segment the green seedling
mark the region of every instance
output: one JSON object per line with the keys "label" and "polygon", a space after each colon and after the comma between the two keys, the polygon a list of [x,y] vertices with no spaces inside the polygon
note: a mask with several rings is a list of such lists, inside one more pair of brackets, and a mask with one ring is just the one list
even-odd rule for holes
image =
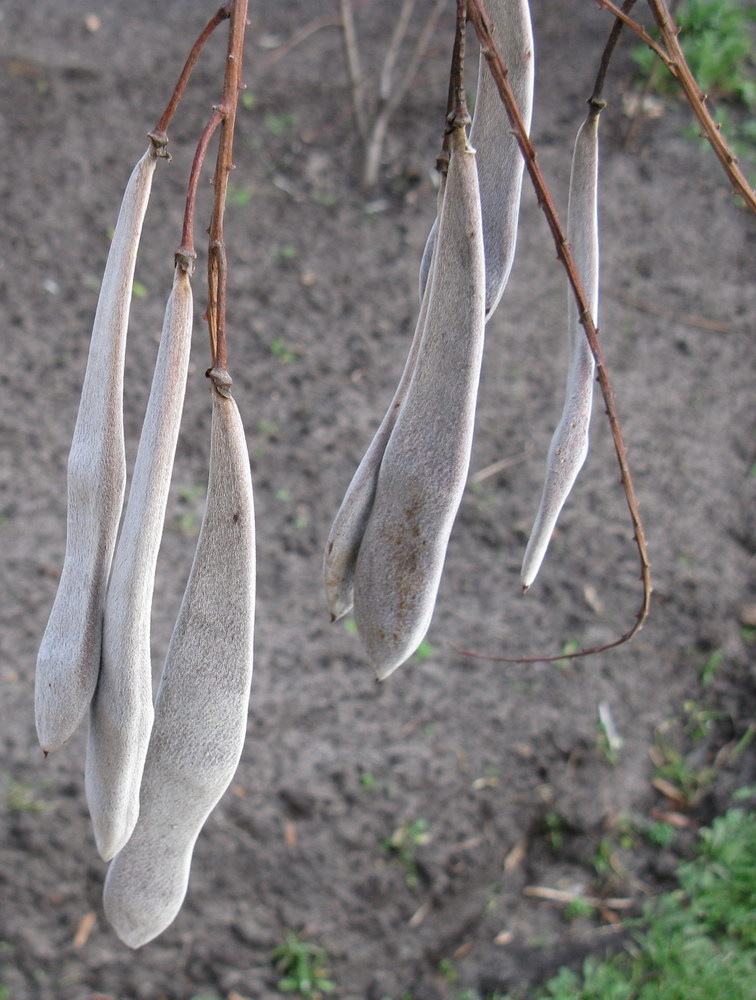
{"label": "green seedling", "polygon": [[564,819],[556,812],[550,810],[543,819],[546,827],[546,836],[553,852],[558,853],[562,848],[564,843],[565,823]]}
{"label": "green seedling", "polygon": [[567,922],[571,922],[577,919],[589,917],[594,913],[594,907],[589,901],[582,897],[578,896],[573,899],[564,907],[563,914],[564,918]]}
{"label": "green seedling", "polygon": [[646,835],[649,841],[660,847],[664,848],[670,846],[676,835],[676,829],[670,824],[663,821],[658,821],[650,824],[646,830]]}
{"label": "green seedling", "polygon": [[426,819],[418,819],[413,821],[408,821],[397,828],[391,836],[383,841],[381,845],[385,851],[394,856],[404,871],[406,886],[411,889],[417,888],[419,881],[417,870],[416,853],[417,848],[429,842],[428,823]]}
{"label": "green seedling", "polygon": [[438,964],[438,971],[447,983],[451,984],[457,982],[459,978],[459,975],[453,962],[447,958],[442,958]]}
{"label": "green seedling", "polygon": [[297,351],[286,345],[285,341],[281,337],[277,337],[273,341],[270,346],[271,353],[283,364],[287,364],[296,360],[298,356]]}
{"label": "green seedling", "polygon": [[324,949],[310,942],[302,940],[296,932],[286,931],[284,941],[271,955],[271,960],[275,967],[282,975],[277,984],[277,988],[282,992],[295,994],[310,1000],[320,1000],[326,994],[333,993],[336,987],[335,983],[328,978],[329,973],[326,967],[327,955]]}
{"label": "green seedling", "polygon": [[7,787],[6,796],[6,809],[12,813],[29,812],[44,813],[54,808],[54,804],[38,797],[39,790],[47,786],[47,784],[40,784],[26,783],[10,780]]}
{"label": "green seedling", "polygon": [[634,921],[634,941],[631,950],[606,960],[588,957],[579,974],[565,967],[541,989],[527,995],[529,1000],[709,1000],[725,997],[729,1000],[750,1000],[756,980],[756,921],[752,918],[756,907],[756,814],[735,808],[714,823],[710,830],[702,830],[696,859],[678,867],[679,888],[648,902],[641,921]]}
{"label": "green seedling", "polygon": [[287,261],[293,260],[297,255],[297,250],[293,245],[285,244],[279,248],[279,255],[282,260]]}
{"label": "green seedling", "polygon": [[132,286],[132,293],[135,298],[140,299],[144,299],[147,295],[147,290],[146,286],[142,283],[135,280]]}
{"label": "green seedling", "polygon": [[713,683],[718,673],[720,667],[724,661],[724,654],[721,650],[717,650],[709,656],[700,673],[700,680],[703,686],[707,686]]}
{"label": "green seedling", "polygon": [[373,792],[377,787],[377,782],[375,777],[370,771],[364,771],[360,777],[360,784],[363,791],[367,793]]}
{"label": "green seedling", "polygon": [[[564,657],[568,657],[580,650],[581,644],[579,640],[575,639],[571,639],[564,642],[560,650],[560,654]],[[555,665],[561,669],[567,669],[571,664],[571,660],[567,658],[555,660]]]}
{"label": "green seedling", "polygon": [[227,204],[230,206],[243,206],[248,204],[252,198],[252,191],[246,188],[236,187],[229,185],[227,191]]}
{"label": "green seedling", "polygon": [[426,660],[432,656],[434,652],[434,648],[428,640],[424,639],[420,644],[415,652],[410,659],[413,662],[420,662]]}
{"label": "green seedling", "polygon": [[280,137],[284,135],[295,127],[297,123],[297,116],[290,113],[279,113],[281,114],[267,113],[264,118],[264,126],[269,133],[275,137]]}

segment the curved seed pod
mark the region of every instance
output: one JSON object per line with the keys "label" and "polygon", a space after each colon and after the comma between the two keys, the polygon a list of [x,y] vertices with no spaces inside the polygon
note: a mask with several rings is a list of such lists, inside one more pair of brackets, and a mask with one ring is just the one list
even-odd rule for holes
{"label": "curved seed pod", "polygon": [[[528,589],[537,575],[561,509],[587,456],[595,370],[595,362],[580,323],[577,306],[571,288],[568,288],[568,330],[570,358],[562,416],[552,438],[548,454],[545,480],[539,507],[523,561],[521,581],[524,590]],[[588,302],[594,322],[598,320],[598,283],[599,261],[597,201],[598,167],[598,112],[591,111],[578,132],[574,149],[569,194],[567,238]]]}
{"label": "curved seed pod", "polygon": [[400,381],[388,410],[350,484],[331,528],[325,551],[323,572],[326,601],[333,621],[339,619],[351,609],[353,602],[353,580],[357,555],[372,508],[380,466],[386,446],[394,427],[412,376],[424,329],[428,296],[426,292],[423,299],[411,346]]}
{"label": "curved seed pod", "polygon": [[100,661],[102,610],[123,502],[126,474],[122,405],[124,355],[136,256],[156,162],[152,145],[134,168],[127,185],[107,259],[94,322],[81,399],[68,462],[68,503],[66,551],[57,594],[38,654],[35,684],[35,713],[39,741],[45,753],[58,748],[71,736],[87,709],[95,689]]}
{"label": "curved seed pod", "polygon": [[381,463],[374,503],[358,555],[354,580],[354,613],[361,639],[379,680],[384,679],[414,652],[427,631],[433,611],[451,529],[465,485],[469,463],[483,343],[485,278],[480,208],[474,153],[461,129],[452,134],[452,148],[430,284],[425,328],[411,382]]}
{"label": "curved seed pod", "polygon": [[[481,52],[479,65],[478,84],[470,141],[476,151],[483,224],[486,279],[486,319],[490,318],[502,295],[511,271],[515,251],[524,162],[495,83]],[[534,71],[532,27],[528,0],[487,0],[486,8],[495,31],[495,39],[509,71],[509,79],[526,128],[530,129],[533,101]],[[421,263],[420,286],[422,294],[430,265],[430,251],[437,227],[434,222]]]}
{"label": "curved seed pod", "polygon": [[213,390],[212,438],[207,504],[192,569],[172,637],[157,697],[155,720],[143,776],[139,819],[131,838],[110,865],[104,889],[104,911],[121,939],[135,949],[161,933],[177,915],[186,892],[193,848],[202,825],[232,779],[242,751],[246,730],[252,666],[255,564],[252,486],[244,432],[235,402]]}
{"label": "curved seed pod", "polygon": [[150,616],[155,573],[185,393],[192,330],[193,304],[189,275],[178,265],[166,309],[158,356],[121,532],[119,537],[105,603],[100,675],[91,705],[86,768],[86,793],[98,848],[103,859],[109,860],[129,838],[139,810],[139,787],[153,716],[150,640]]}

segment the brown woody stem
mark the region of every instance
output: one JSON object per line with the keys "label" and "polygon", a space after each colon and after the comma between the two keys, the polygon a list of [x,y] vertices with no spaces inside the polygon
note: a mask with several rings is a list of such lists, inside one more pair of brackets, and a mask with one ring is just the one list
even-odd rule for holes
{"label": "brown woody stem", "polygon": [[158,123],[149,135],[159,155],[170,158],[166,148],[168,141],[167,131],[177,107],[185,91],[189,78],[204,45],[216,27],[224,20],[230,16],[231,4],[224,4],[215,14],[207,24],[195,42],[188,56],[169,102]]}
{"label": "brown woody stem", "polygon": [[547,656],[511,658],[488,656],[482,658],[504,662],[546,662],[588,655],[612,648],[628,641],[639,631],[648,614],[651,596],[650,564],[638,506],[616,409],[615,401],[602,350],[584,291],[552,199],[536,158],[536,152],[529,138],[508,79],[508,72],[500,53],[492,38],[484,8],[480,0],[468,0],[468,13],[509,117],[512,129],[522,153],[541,208],[544,212],[556,246],[557,254],[565,269],[577,303],[580,320],[596,363],[597,376],[603,396],[631,519],[640,562],[643,595],[640,609],[632,626],[617,639],[601,646],[580,650],[576,653]]}
{"label": "brown woody stem", "polygon": [[[593,107],[597,107],[600,111],[605,105],[603,98],[603,89],[610,62],[620,36],[624,22],[620,18],[616,18],[603,52],[592,94],[587,103]],[[623,13],[629,13],[637,0],[625,0],[622,7]]]}
{"label": "brown woody stem", "polygon": [[613,13],[632,29],[656,54],[679,83],[688,102],[701,127],[703,136],[708,140],[731,182],[736,193],[742,197],[750,210],[756,215],[756,194],[738,165],[737,158],[730,149],[722,135],[720,126],[713,120],[706,103],[706,96],[701,89],[688,65],[678,39],[678,29],[671,16],[665,0],[648,0],[660,30],[665,48],[656,43],[640,24],[633,20],[609,0],[596,0],[600,5]]}
{"label": "brown woody stem", "polygon": [[247,17],[248,0],[233,0],[230,18],[230,29],[222,100],[217,109],[221,117],[218,152],[213,180],[214,200],[211,224],[209,229],[207,318],[211,343],[212,364],[209,374],[218,390],[227,392],[228,384],[226,330],[226,290],[227,272],[223,225],[229,173],[233,168],[233,140],[239,91],[242,87],[243,48]]}

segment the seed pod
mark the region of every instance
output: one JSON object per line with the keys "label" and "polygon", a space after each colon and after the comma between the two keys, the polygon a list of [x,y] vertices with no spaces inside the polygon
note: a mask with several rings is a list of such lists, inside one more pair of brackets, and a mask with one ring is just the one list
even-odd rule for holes
{"label": "seed pod", "polygon": [[[539,507],[523,561],[521,580],[523,590],[527,590],[534,581],[544,557],[559,514],[587,456],[595,370],[595,362],[581,325],[572,289],[568,287],[568,335],[570,356],[563,413],[550,443],[544,486]],[[598,320],[598,284],[599,262],[597,200],[598,168],[598,113],[592,110],[578,132],[574,149],[569,194],[567,237],[594,322]]]}
{"label": "seed pod", "polygon": [[171,642],[157,697],[155,719],[142,782],[140,815],[132,836],[112,862],[104,886],[105,913],[121,939],[134,949],[161,933],[177,915],[185,896],[194,844],[204,822],[230,782],[239,761],[245,739],[251,677],[255,579],[255,559],[252,486],[244,432],[235,402],[213,390],[212,438],[207,503],[194,561]]}
{"label": "seed pod", "polygon": [[[478,85],[470,141],[476,152],[483,224],[486,280],[486,319],[490,318],[502,295],[511,271],[515,251],[524,162],[499,93],[482,52],[479,63]],[[494,37],[509,72],[508,77],[526,128],[530,129],[533,101],[534,69],[532,28],[528,0],[487,0],[486,6],[494,31]],[[421,263],[420,287],[422,295],[430,265],[430,254],[437,226],[434,222]]]}
{"label": "seed pod", "polygon": [[100,663],[102,610],[123,502],[126,474],[122,405],[124,355],[136,256],[156,161],[152,145],[135,167],[128,182],[109,251],[94,322],[81,399],[68,462],[68,506],[66,551],[57,594],[38,654],[35,684],[35,713],[39,741],[45,753],[58,748],[71,736],[87,709],[95,688]]}
{"label": "seed pod", "polygon": [[109,860],[129,838],[139,811],[139,786],[153,718],[151,659],[150,654],[150,618],[154,578],[184,400],[192,330],[193,304],[189,274],[177,265],[164,319],[161,340],[124,519],[116,550],[104,609],[101,669],[91,707],[86,769],[86,791],[98,849],[104,860]]}
{"label": "seed pod", "polygon": [[474,153],[460,128],[452,134],[450,161],[429,291],[426,322],[411,382],[381,463],[373,506],[358,555],[354,580],[354,613],[361,639],[379,680],[384,679],[416,649],[429,627],[445,557],[448,540],[467,477],[483,345],[485,280],[481,217]]}
{"label": "seed pod", "polygon": [[380,465],[412,377],[425,323],[428,296],[426,292],[423,299],[411,346],[399,384],[389,407],[350,484],[331,528],[325,551],[323,572],[326,601],[333,621],[337,620],[349,611],[353,603],[353,580],[357,555],[373,503]]}

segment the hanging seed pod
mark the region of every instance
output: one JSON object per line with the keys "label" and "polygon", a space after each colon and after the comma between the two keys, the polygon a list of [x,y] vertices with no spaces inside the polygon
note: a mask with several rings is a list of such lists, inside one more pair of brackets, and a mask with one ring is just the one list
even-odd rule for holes
{"label": "hanging seed pod", "polygon": [[35,684],[35,713],[39,741],[45,753],[58,748],[71,736],[88,708],[96,685],[100,662],[102,610],[123,502],[126,474],[122,405],[124,355],[136,256],[156,162],[154,146],[150,147],[135,167],[128,182],[109,251],[94,322],[81,399],[68,462],[68,506],[66,551],[57,594],[38,654]]}
{"label": "hanging seed pod", "polygon": [[463,128],[454,130],[451,139],[451,154],[431,279],[425,326],[411,382],[381,463],[373,506],[358,554],[354,580],[354,612],[360,637],[379,680],[384,679],[414,652],[427,631],[433,611],[450,533],[467,477],[483,346],[485,281],[481,219],[474,151],[467,143]]}
{"label": "hanging seed pod", "polygon": [[86,768],[86,790],[98,851],[108,861],[129,838],[139,810],[139,787],[153,716],[150,646],[150,616],[155,573],[185,393],[192,330],[193,304],[189,274],[177,265],[164,319],[161,340],[124,519],[116,550],[104,609],[101,671],[91,706]]}
{"label": "hanging seed pod", "polygon": [[178,914],[186,892],[194,844],[204,822],[231,781],[241,755],[246,731],[251,674],[255,585],[255,558],[252,486],[244,432],[235,402],[213,390],[212,434],[207,506],[189,579],[169,648],[157,698],[155,719],[142,782],[140,816],[131,838],[112,862],[104,887],[105,913],[121,939],[132,948],[138,948],[162,932]]}
{"label": "hanging seed pod", "polygon": [[357,555],[373,504],[380,465],[411,380],[424,329],[428,296],[426,292],[423,299],[411,346],[399,384],[385,416],[351,482],[331,528],[325,551],[323,572],[326,601],[333,621],[339,619],[351,609],[353,602],[353,581]]}
{"label": "hanging seed pod", "polygon": [[[587,455],[595,369],[594,359],[580,323],[578,311],[572,290],[568,287],[568,333],[570,357],[562,416],[552,438],[548,454],[545,480],[540,503],[522,565],[521,581],[524,591],[531,586],[543,560],[560,511],[570,492]],[[598,174],[598,125],[599,111],[592,109],[579,131],[574,148],[569,194],[567,237],[594,322],[598,319],[598,284],[599,262],[597,198]]]}
{"label": "hanging seed pod", "polygon": [[[485,59],[481,53],[475,108],[469,140],[476,153],[483,225],[486,279],[486,319],[490,318],[502,295],[511,270],[515,252],[524,162],[499,93]],[[494,37],[509,72],[509,79],[526,128],[530,129],[533,102],[534,70],[532,25],[528,0],[487,0],[486,6],[494,31]],[[437,226],[437,221],[429,234],[421,263],[420,287],[422,296],[430,265],[431,252]]]}

